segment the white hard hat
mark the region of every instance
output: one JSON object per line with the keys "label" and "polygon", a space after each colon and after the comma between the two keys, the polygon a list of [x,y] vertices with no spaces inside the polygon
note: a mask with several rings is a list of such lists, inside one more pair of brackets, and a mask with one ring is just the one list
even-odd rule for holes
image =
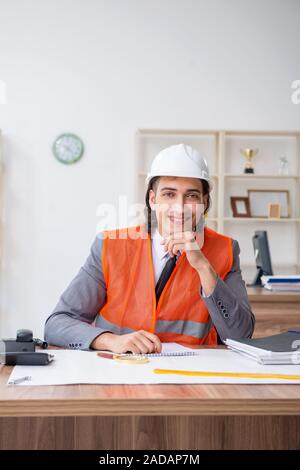
{"label": "white hard hat", "polygon": [[182,143],[168,147],[159,152],[152,162],[151,169],[146,178],[146,184],[149,184],[151,179],[157,176],[189,177],[202,179],[209,182],[209,172],[206,160],[201,156],[197,150],[188,145]]}

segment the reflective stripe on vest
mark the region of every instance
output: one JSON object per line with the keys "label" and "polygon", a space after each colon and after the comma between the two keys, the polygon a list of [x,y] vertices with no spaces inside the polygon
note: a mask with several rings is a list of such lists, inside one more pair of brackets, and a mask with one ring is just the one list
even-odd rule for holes
{"label": "reflective stripe on vest", "polygon": [[[156,333],[162,333],[164,332],[173,333],[200,338],[207,336],[211,327],[211,320],[206,323],[200,323],[191,321],[175,320],[171,321],[165,320],[158,320],[156,323],[156,327],[155,329]],[[128,328],[124,328],[112,323],[105,319],[102,315],[97,315],[95,326],[106,330],[111,332],[115,334],[126,334],[134,332],[135,330]]]}
{"label": "reflective stripe on vest", "polygon": [[[100,311],[95,325],[116,334],[124,334],[143,329],[157,334],[162,341],[177,342],[182,342],[190,344],[216,344],[216,332],[213,326],[209,313],[201,296],[201,284],[199,275],[186,259],[186,254],[182,253],[173,272],[164,288],[158,303],[156,304],[151,246],[151,238],[139,227],[135,227],[135,236],[132,236],[132,229],[129,238],[127,229],[121,229],[106,233],[103,245],[102,266],[107,289],[107,301]],[[232,240],[205,227],[204,235],[203,254],[223,280],[232,267]]]}

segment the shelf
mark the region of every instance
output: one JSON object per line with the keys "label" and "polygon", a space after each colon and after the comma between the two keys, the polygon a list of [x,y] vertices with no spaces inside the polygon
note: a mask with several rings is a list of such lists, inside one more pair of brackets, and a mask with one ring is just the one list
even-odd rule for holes
{"label": "shelf", "polygon": [[300,179],[300,175],[272,175],[252,174],[241,174],[225,173],[224,178],[246,179]]}
{"label": "shelf", "polygon": [[281,218],[277,219],[273,218],[251,217],[225,217],[222,219],[226,222],[232,222],[230,221],[237,222],[270,222],[285,223],[296,222],[300,222],[300,218]]}
{"label": "shelf", "polygon": [[[273,269],[274,271],[274,268],[277,269],[295,268],[299,268],[300,266],[299,264],[295,263],[272,263]],[[251,263],[241,263],[241,265],[245,268],[256,268],[256,266],[255,262]]]}

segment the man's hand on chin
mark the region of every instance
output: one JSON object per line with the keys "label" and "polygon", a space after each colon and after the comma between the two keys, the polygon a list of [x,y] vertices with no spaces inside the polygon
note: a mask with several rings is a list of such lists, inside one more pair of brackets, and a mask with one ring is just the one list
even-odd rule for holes
{"label": "man's hand on chin", "polygon": [[201,250],[204,243],[204,232],[200,232],[196,233],[191,231],[185,231],[181,232],[176,232],[162,239],[161,244],[164,245],[165,251],[168,251],[171,257],[175,256],[184,251],[186,254],[187,259],[192,267],[198,272],[202,286],[206,296],[211,295],[217,283],[217,275],[210,264],[208,260],[204,255]]}

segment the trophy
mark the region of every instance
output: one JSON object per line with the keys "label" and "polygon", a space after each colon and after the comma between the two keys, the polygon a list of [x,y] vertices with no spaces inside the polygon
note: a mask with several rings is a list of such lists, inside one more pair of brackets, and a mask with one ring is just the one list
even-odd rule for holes
{"label": "trophy", "polygon": [[242,155],[246,158],[245,168],[244,169],[244,173],[248,173],[252,174],[254,173],[254,169],[251,161],[254,156],[258,153],[258,149],[245,148],[241,148],[240,151]]}
{"label": "trophy", "polygon": [[279,175],[285,175],[285,176],[289,175],[288,160],[285,156],[281,156],[279,160],[279,166],[278,171]]}

